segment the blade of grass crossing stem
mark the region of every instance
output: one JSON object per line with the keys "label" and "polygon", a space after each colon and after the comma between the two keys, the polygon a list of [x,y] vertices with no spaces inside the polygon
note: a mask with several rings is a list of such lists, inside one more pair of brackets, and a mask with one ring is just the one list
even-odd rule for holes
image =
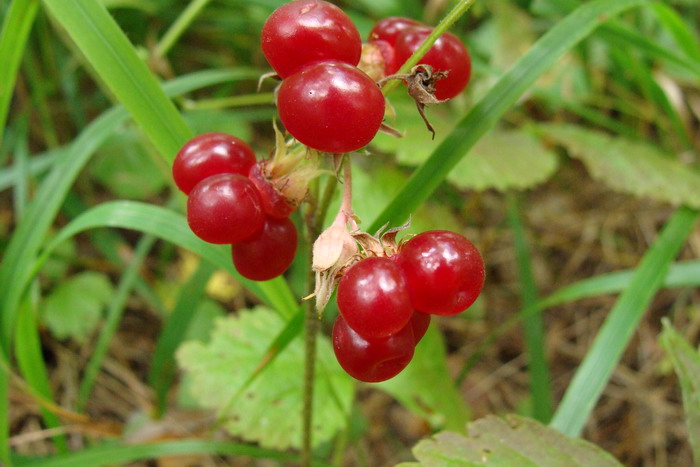
{"label": "blade of grass crossing stem", "polygon": [[0,78],[0,147],[2,144],[3,136],[13,92],[22,58],[30,31],[36,17],[39,0],[12,0],[5,16],[0,33]]}
{"label": "blade of grass crossing stem", "polygon": [[184,216],[162,207],[140,202],[126,201],[105,202],[90,209],[62,228],[46,247],[37,263],[43,262],[54,248],[67,239],[85,230],[103,227],[111,227],[128,229],[150,234],[191,251],[234,276],[246,288],[280,314],[285,320],[289,320],[299,308],[292,293],[284,280],[280,277],[264,282],[251,281],[240,276],[233,265],[230,256],[230,248],[223,245],[215,245],[204,242],[194,235],[189,228]]}
{"label": "blade of grass crossing stem", "polygon": [[76,407],[80,413],[84,410],[110,343],[118,328],[127,301],[136,283],[140,268],[156,241],[156,237],[149,235],[144,235],[138,242],[130,263],[122,275],[116,292],[109,305],[106,318],[85,370],[78,392]]}
{"label": "blade of grass crossing stem", "polygon": [[[38,394],[49,400],[54,400],[42,352],[37,323],[36,309],[30,304],[30,299],[26,299],[22,303],[17,326],[16,345],[15,352],[21,373],[30,386],[34,388]],[[56,414],[42,407],[40,411],[47,428],[56,428],[61,426],[61,422]],[[65,453],[69,451],[66,436],[62,434],[52,437],[55,447],[59,453]]]}
{"label": "blade of grass crossing stem", "polygon": [[447,175],[485,133],[494,126],[501,117],[556,60],[587,36],[605,20],[631,8],[649,4],[648,0],[595,0],[584,5],[574,11],[545,34],[535,44],[486,94],[456,126],[426,161],[412,175],[399,193],[373,222],[368,231],[375,231],[388,222],[392,225],[398,225],[404,222],[415,209],[426,200],[444,180]]}
{"label": "blade of grass crossing stem", "polygon": [[[534,418],[544,423],[548,422],[551,417],[552,407],[552,401],[549,370],[545,354],[545,328],[541,311],[539,311],[522,320],[528,364],[528,373],[530,381],[530,394]],[[537,303],[538,293],[533,270],[530,250],[521,216],[520,201],[517,193],[511,192],[506,194],[507,200],[508,221],[514,236],[514,245],[517,261],[522,309],[527,309]]]}
{"label": "blade of grass crossing stem", "polygon": [[110,465],[125,464],[145,460],[189,454],[198,454],[228,456],[243,456],[261,459],[268,459],[295,464],[299,456],[249,445],[220,441],[190,440],[180,440],[142,444],[106,443],[88,447],[76,452],[49,457],[33,458],[16,458],[15,467],[90,467],[102,465]]}
{"label": "blade of grass crossing stem", "polygon": [[156,418],[161,417],[165,410],[167,395],[174,378],[176,365],[174,355],[176,350],[184,338],[200,302],[204,298],[206,284],[216,269],[210,262],[202,261],[192,275],[181,289],[176,303],[172,311],[167,317],[163,328],[158,339],[153,355],[148,380],[156,395]]}
{"label": "blade of grass crossing stem", "polygon": [[171,162],[184,142],[192,137],[192,133],[170,99],[166,96],[158,82],[138,55],[135,49],[104,6],[98,0],[45,0],[44,4],[65,29],[93,67],[122,105],[129,111],[133,118],[165,159]]}
{"label": "blade of grass crossing stem", "polygon": [[578,436],[604,388],[651,300],[662,284],[669,266],[693,229],[700,212],[689,208],[681,208],[673,214],[662,230],[654,243],[647,251],[636,269],[629,287],[624,290],[610,312],[582,363],[576,372],[550,425],[569,436]]}

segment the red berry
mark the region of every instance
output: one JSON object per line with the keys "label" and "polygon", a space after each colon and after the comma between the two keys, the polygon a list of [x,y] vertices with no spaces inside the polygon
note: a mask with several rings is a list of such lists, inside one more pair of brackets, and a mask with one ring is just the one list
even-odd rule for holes
{"label": "red berry", "polygon": [[[450,71],[446,78],[437,81],[435,95],[438,99],[444,100],[452,98],[459,94],[466,86],[469,81],[471,73],[471,61],[468,51],[460,39],[450,33],[444,33],[418,63],[432,66],[434,71]],[[396,39],[395,50],[397,67],[401,66],[418,48],[433,30],[429,27],[415,26],[403,30]]]}
{"label": "red berry", "polygon": [[370,257],[356,263],[349,268],[338,283],[337,300],[338,307],[347,324],[363,337],[373,339],[386,337],[399,331],[410,321],[413,312],[406,287],[406,282],[399,268],[392,259],[381,257]]}
{"label": "red berry", "polygon": [[261,34],[261,46],[267,60],[280,77],[285,78],[300,70],[303,66],[315,62],[333,60],[349,64],[354,66],[358,64],[361,56],[361,39],[358,31],[348,16],[337,6],[321,0],[297,0],[285,4],[276,9],[265,22]]}
{"label": "red berry", "polygon": [[297,246],[297,231],[295,226],[289,218],[279,219],[267,216],[261,230],[243,241],[232,245],[232,259],[237,270],[242,276],[252,280],[259,281],[269,280],[282,274],[291,264],[294,258]]}
{"label": "red berry", "polygon": [[248,174],[249,179],[253,182],[260,195],[262,206],[266,214],[276,218],[283,219],[288,217],[297,207],[290,203],[279,190],[274,187],[266,177],[264,173],[264,161],[260,161],[252,166]]}
{"label": "red berry", "polygon": [[396,261],[406,279],[411,304],[416,310],[437,315],[454,315],[465,311],[476,299],[481,291],[484,281],[484,265],[481,255],[474,245],[464,237],[456,233],[447,231],[428,231],[417,235],[401,246]]}
{"label": "red berry", "polygon": [[285,79],[279,87],[277,102],[280,119],[289,133],[302,143],[320,151],[332,153],[344,153],[357,150],[365,146],[374,138],[383,120],[385,105],[384,97],[375,82],[363,72],[352,66],[337,62],[323,62],[308,66],[301,71]]}
{"label": "red berry", "polygon": [[413,26],[418,26],[422,24],[419,21],[403,17],[389,17],[378,21],[369,34],[369,40],[373,42],[378,40],[387,41],[391,46],[395,45],[397,37],[403,30]]}
{"label": "red berry", "polygon": [[263,226],[264,216],[259,195],[251,181],[247,178],[238,174],[219,174],[205,179],[196,185],[190,193],[187,204],[187,217],[190,228],[199,237],[208,242],[218,244],[229,244],[241,241],[255,233]]}
{"label": "red berry", "polygon": [[417,345],[426,333],[430,323],[432,315],[418,311],[414,311],[410,321],[412,327],[414,338],[415,344]]}
{"label": "red berry", "polygon": [[234,173],[246,175],[256,159],[253,151],[245,142],[238,138],[224,133],[206,133],[193,138],[184,144],[176,156],[172,169],[173,177],[178,188],[186,194],[189,194],[196,184],[210,176],[223,173]]}
{"label": "red berry", "polygon": [[334,324],[332,334],[333,347],[337,359],[342,368],[351,376],[361,381],[368,382],[379,382],[392,378],[402,371],[412,359],[415,347],[412,326],[406,326],[399,332],[386,338],[378,339],[367,339],[361,336],[348,325],[340,314]]}

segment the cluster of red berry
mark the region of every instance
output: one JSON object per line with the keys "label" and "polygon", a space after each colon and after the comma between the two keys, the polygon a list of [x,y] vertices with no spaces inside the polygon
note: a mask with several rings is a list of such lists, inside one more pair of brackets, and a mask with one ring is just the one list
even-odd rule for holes
{"label": "cluster of red berry", "polygon": [[[369,35],[370,44],[374,44],[379,49],[384,60],[385,74],[391,75],[397,72],[400,67],[420,46],[434,29],[426,26],[415,20],[401,17],[390,17],[381,20],[374,26]],[[450,33],[444,33],[421,59],[418,64],[430,65],[434,71],[448,72],[446,76],[439,80],[435,85],[435,97],[440,100],[451,99],[460,93],[468,84],[471,74],[471,60],[467,49],[460,39]]]}
{"label": "cluster of red berry", "polygon": [[264,55],[279,77],[283,79],[277,94],[277,105],[280,118],[286,130],[300,142],[319,151],[331,153],[345,153],[357,150],[367,145],[377,133],[384,117],[385,103],[383,95],[375,82],[357,67],[361,57],[362,45],[358,30],[347,15],[337,6],[321,0],[296,0],[285,4],[275,10],[266,21],[261,31],[261,44]]}
{"label": "cluster of red berry", "polygon": [[337,302],[340,313],[333,327],[333,346],[340,365],[354,378],[367,382],[379,382],[393,377],[405,368],[412,359],[415,347],[427,330],[431,314],[447,316],[463,312],[476,300],[484,284],[484,263],[478,250],[468,239],[451,231],[429,231],[417,235],[399,246],[396,254],[390,257],[372,256],[356,262],[345,272],[338,285]]}
{"label": "cluster of red berry", "polygon": [[259,281],[271,279],[282,274],[292,263],[297,248],[297,230],[288,216],[296,209],[270,182],[267,176],[265,161],[256,161],[254,152],[247,144],[238,138],[224,133],[206,133],[193,138],[184,145],[176,156],[172,170],[174,180],[179,189],[188,195],[187,208],[187,220],[192,231],[201,239],[214,244],[231,244],[233,263],[240,274],[249,279]]}

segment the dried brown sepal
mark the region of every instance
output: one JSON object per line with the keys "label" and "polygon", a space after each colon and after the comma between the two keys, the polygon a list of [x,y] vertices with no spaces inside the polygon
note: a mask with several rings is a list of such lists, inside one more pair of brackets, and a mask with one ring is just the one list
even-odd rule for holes
{"label": "dried brown sepal", "polygon": [[260,76],[257,85],[257,89],[258,93],[260,91],[262,87],[262,83],[267,79],[274,79],[278,81],[282,81],[282,79],[277,73],[273,72],[267,72],[269,73],[265,73]]}
{"label": "dried brown sepal", "polygon": [[357,67],[368,75],[373,81],[377,81],[385,77],[385,60],[380,48],[375,43],[370,42],[368,43],[363,43],[360,61]]}
{"label": "dried brown sepal", "polygon": [[419,113],[424,121],[428,130],[432,133],[433,140],[435,136],[435,131],[424,112],[425,105],[445,102],[435,98],[436,82],[447,77],[450,71],[441,71],[433,72],[432,66],[420,64],[411,69],[410,73],[404,74],[393,74],[379,80],[377,84],[381,87],[390,80],[395,79],[402,80],[407,84],[408,90],[408,94],[414,99]]}
{"label": "dried brown sepal", "polygon": [[405,135],[396,129],[392,127],[385,123],[381,123],[379,131],[381,132],[389,135],[396,138],[401,138]]}

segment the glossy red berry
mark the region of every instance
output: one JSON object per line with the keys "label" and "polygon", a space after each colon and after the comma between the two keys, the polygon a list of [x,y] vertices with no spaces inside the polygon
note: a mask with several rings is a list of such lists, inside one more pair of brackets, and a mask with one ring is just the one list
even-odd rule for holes
{"label": "glossy red berry", "polygon": [[[449,71],[448,77],[436,82],[436,98],[443,100],[452,98],[459,94],[466,87],[471,75],[471,60],[467,49],[459,38],[450,33],[444,33],[418,63],[432,66],[434,71]],[[403,30],[397,37],[395,45],[395,60],[398,68],[418,49],[432,31],[432,28],[423,26],[414,26]]]}
{"label": "glossy red berry", "polygon": [[247,178],[238,174],[219,174],[205,179],[196,185],[190,193],[187,204],[187,220],[192,231],[199,237],[208,242],[218,244],[229,244],[241,241],[255,233],[262,227],[264,219],[260,198],[252,182]]}
{"label": "glossy red berry", "polygon": [[279,190],[274,187],[267,178],[264,173],[264,161],[260,161],[252,166],[248,174],[249,179],[253,182],[260,195],[263,209],[267,215],[281,219],[287,218],[297,207],[290,203]]}
{"label": "glossy red berry", "polygon": [[355,67],[339,62],[322,62],[308,66],[301,71],[285,79],[279,87],[277,102],[280,119],[288,132],[303,144],[323,152],[334,153],[344,153],[357,150],[367,145],[374,137],[379,129],[384,116],[385,102],[381,91],[371,78]]}
{"label": "glossy red berry", "polygon": [[453,315],[465,311],[476,299],[481,291],[484,281],[484,265],[481,255],[474,245],[462,235],[447,231],[428,231],[415,236],[401,246],[396,261],[406,279],[411,304],[416,310],[437,315]]}
{"label": "glossy red berry", "polygon": [[366,339],[353,330],[345,321],[342,316],[338,316],[334,324],[332,334],[333,347],[337,359],[342,368],[351,376],[361,381],[368,382],[380,382],[392,378],[402,371],[410,362],[413,356],[415,346],[412,328],[409,324],[399,332],[386,338],[378,339]]}
{"label": "glossy red berry", "polygon": [[370,42],[380,40],[385,41],[391,45],[395,45],[398,35],[404,30],[410,27],[422,25],[419,21],[403,17],[387,17],[377,22],[370,32],[369,37]]}
{"label": "glossy red berry", "polygon": [[413,313],[406,287],[406,282],[399,268],[393,260],[383,257],[370,257],[357,262],[348,269],[339,282],[337,293],[337,302],[340,312],[349,326],[362,336],[366,338],[379,338],[386,337],[399,331],[409,322]]}
{"label": "glossy red berry", "polygon": [[418,311],[414,311],[410,321],[410,325],[412,326],[415,344],[417,345],[426,333],[431,321],[431,315],[429,314]]}
{"label": "glossy red berry", "polygon": [[275,10],[266,21],[261,31],[261,46],[267,60],[280,77],[285,78],[300,70],[304,66],[314,62],[332,60],[342,62],[354,66],[358,64],[361,56],[361,39],[358,31],[348,16],[337,6],[321,0],[296,0],[285,4]]}
{"label": "glossy red berry", "polygon": [[185,143],[176,156],[172,169],[173,178],[178,188],[186,194],[189,194],[196,184],[210,176],[223,173],[234,173],[246,175],[256,160],[253,150],[242,140],[234,136],[223,133],[212,132],[197,136]]}
{"label": "glossy red berry", "polygon": [[261,230],[241,242],[232,245],[232,259],[237,270],[242,276],[255,281],[269,280],[282,274],[288,269],[294,258],[297,246],[297,231],[295,226],[289,218],[279,219],[267,216]]}

